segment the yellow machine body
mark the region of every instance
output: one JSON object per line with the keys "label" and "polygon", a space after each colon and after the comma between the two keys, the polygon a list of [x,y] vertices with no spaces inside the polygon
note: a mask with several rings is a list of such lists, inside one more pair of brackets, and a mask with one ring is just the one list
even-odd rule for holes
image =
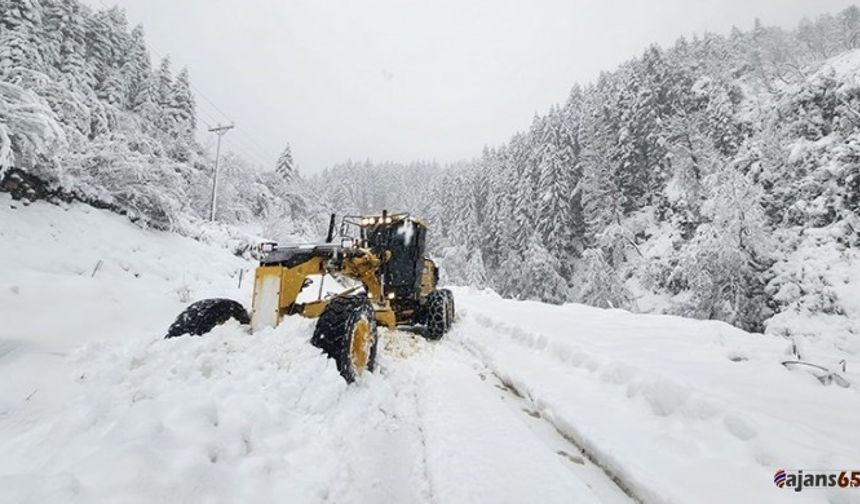
{"label": "yellow machine body", "polygon": [[[256,268],[252,303],[251,326],[255,330],[279,325],[284,316],[296,314],[308,318],[317,318],[323,313],[328,303],[327,298],[305,303],[297,303],[298,296],[306,284],[308,278],[315,275],[328,275],[350,278],[361,282],[375,308],[377,322],[392,329],[396,326],[396,316],[389,303],[382,295],[382,287],[376,274],[381,260],[371,253],[366,251],[361,256],[345,259],[337,269],[327,268],[329,261],[322,257],[312,257],[292,267],[277,265],[262,265]],[[356,291],[360,287],[353,287],[337,294],[337,296],[347,295]]]}
{"label": "yellow machine body", "polygon": [[[353,294],[362,289],[373,306],[377,323],[389,328],[414,321],[422,300],[435,289],[438,279],[438,269],[433,261],[423,256],[426,224],[405,214],[383,215],[357,217],[351,223],[344,217],[344,222],[358,226],[359,236],[342,239],[340,246],[332,244],[334,219],[331,224],[326,244],[314,246],[278,247],[271,244],[255,274],[251,318],[253,330],[277,326],[286,315],[298,315],[309,318],[321,317],[332,298]],[[298,302],[300,292],[311,285],[310,277],[321,277],[321,281],[328,276],[356,281],[359,285],[323,298],[321,288],[319,299],[309,302]],[[345,224],[341,224],[341,237],[344,237]],[[389,279],[386,283],[386,271]]]}

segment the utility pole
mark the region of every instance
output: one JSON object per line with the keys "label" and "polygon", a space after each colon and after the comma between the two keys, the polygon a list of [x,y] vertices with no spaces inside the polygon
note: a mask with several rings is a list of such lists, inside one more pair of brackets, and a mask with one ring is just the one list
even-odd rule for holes
{"label": "utility pole", "polygon": [[221,142],[222,136],[230,129],[234,128],[235,124],[225,125],[220,125],[209,129],[209,132],[215,133],[218,137],[216,151],[213,182],[212,187],[210,210],[210,221],[215,221],[216,209],[217,189],[219,170],[219,162]]}

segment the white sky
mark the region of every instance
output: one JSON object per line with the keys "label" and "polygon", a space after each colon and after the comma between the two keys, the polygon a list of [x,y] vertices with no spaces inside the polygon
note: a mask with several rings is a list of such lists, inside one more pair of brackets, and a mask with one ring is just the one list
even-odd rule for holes
{"label": "white sky", "polygon": [[[417,0],[115,0],[126,9],[131,25],[143,22],[150,46],[161,54],[170,53],[175,66],[188,65],[193,84],[235,121],[238,128],[224,136],[228,148],[272,166],[287,140],[302,173],[312,173],[346,159],[457,161],[478,156],[484,144],[500,144],[530,123],[532,116],[565,99],[572,84],[593,81],[601,70],[610,70],[625,60],[640,54],[651,42],[670,45],[680,36],[709,31],[726,34],[733,25],[748,30],[756,16],[769,25],[794,26],[802,17],[835,12],[853,3],[849,0]],[[199,116],[207,123],[227,120],[198,95]],[[114,0],[86,0],[99,9]]]}

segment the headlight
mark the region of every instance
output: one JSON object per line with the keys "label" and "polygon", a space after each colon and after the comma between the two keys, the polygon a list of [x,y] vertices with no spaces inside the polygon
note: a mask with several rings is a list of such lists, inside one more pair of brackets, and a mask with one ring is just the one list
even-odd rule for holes
{"label": "headlight", "polygon": [[261,253],[269,253],[273,251],[277,248],[277,243],[273,242],[263,242],[259,244],[258,249]]}
{"label": "headlight", "polygon": [[390,292],[387,296],[389,300],[393,300],[395,298],[395,294],[394,292]]}

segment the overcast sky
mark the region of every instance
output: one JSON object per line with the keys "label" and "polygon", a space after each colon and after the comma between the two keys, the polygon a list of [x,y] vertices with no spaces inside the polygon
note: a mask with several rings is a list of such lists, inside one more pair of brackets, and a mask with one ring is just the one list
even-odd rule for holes
{"label": "overcast sky", "polygon": [[[188,65],[193,85],[236,123],[237,129],[226,135],[227,147],[270,166],[288,141],[301,172],[309,174],[346,159],[454,161],[478,156],[485,144],[499,144],[529,124],[534,114],[564,100],[572,84],[592,82],[601,70],[608,70],[643,51],[649,43],[672,44],[679,36],[709,31],[726,34],[733,25],[748,30],[757,16],[765,23],[792,27],[803,17],[838,11],[852,3],[848,0],[417,0],[119,0],[115,3],[126,9],[130,24],[143,23],[150,47],[161,54],[170,54],[175,67]],[[202,97],[197,96],[201,127],[227,119]],[[114,0],[86,0],[98,8]]]}

